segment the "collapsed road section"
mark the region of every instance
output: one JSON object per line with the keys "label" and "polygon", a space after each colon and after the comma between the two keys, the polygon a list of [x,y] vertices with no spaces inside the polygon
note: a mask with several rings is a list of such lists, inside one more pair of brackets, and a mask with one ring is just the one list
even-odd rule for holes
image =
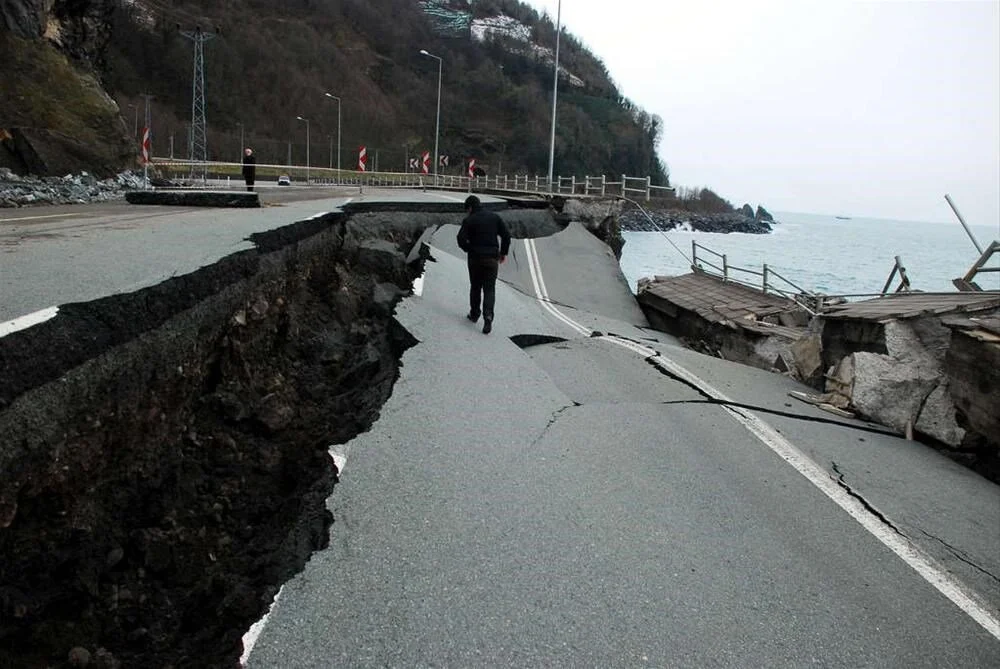
{"label": "collapsed road section", "polygon": [[[428,254],[420,239],[427,228],[461,221],[460,204],[443,206],[407,206],[407,212],[349,208],[251,237],[256,248],[233,254],[195,272],[137,292],[61,307],[53,319],[0,338],[0,667],[238,667],[243,633],[264,613],[281,584],[302,568],[311,553],[325,546],[332,517],[325,504],[338,476],[328,449],[372,427],[397,378],[402,353],[417,342],[393,319],[394,306],[408,293]],[[502,211],[515,237],[550,235],[562,227],[548,210]]]}

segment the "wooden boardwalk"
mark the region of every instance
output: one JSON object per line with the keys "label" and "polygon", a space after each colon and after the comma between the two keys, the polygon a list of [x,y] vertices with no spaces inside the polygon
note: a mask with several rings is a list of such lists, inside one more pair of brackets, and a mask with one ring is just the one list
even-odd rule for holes
{"label": "wooden boardwalk", "polygon": [[696,315],[709,323],[731,325],[761,334],[783,336],[790,339],[797,339],[805,331],[804,324],[808,319],[808,314],[792,300],[731,281],[727,282],[716,276],[699,272],[671,277],[657,277],[640,290],[639,301],[647,306],[658,309],[670,316],[676,316],[676,311],[681,310]]}
{"label": "wooden boardwalk", "polygon": [[979,312],[986,312],[1000,308],[1000,291],[983,292],[929,293],[899,293],[857,302],[851,302],[824,308],[823,317],[827,319],[838,319],[880,321],[891,319],[905,319],[931,315],[964,314],[974,315]]}
{"label": "wooden boardwalk", "polygon": [[[657,276],[639,291],[648,306],[659,307],[671,316],[678,310],[690,312],[710,323],[729,323],[755,330],[766,327],[769,332],[780,332],[775,327],[788,329],[788,336],[799,330],[796,323],[806,312],[792,300],[732,281],[723,281],[721,277],[703,271],[672,277]],[[932,293],[897,293],[865,300],[825,306],[821,314],[824,319],[879,321],[935,315],[973,315],[1000,309],[1000,291]]]}

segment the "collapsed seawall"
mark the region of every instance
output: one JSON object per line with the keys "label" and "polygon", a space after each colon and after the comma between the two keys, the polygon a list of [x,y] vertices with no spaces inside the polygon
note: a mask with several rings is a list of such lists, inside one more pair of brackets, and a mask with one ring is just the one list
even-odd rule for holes
{"label": "collapsed seawall", "polygon": [[[461,219],[458,205],[403,212],[350,210],[326,215],[251,237],[254,249],[233,254],[195,272],[137,292],[62,307],[54,319],[0,339],[0,667],[116,666],[237,667],[243,633],[263,614],[278,588],[327,542],[332,517],[324,504],[338,477],[328,447],[349,440],[372,426],[398,375],[402,353],[417,342],[392,318],[395,305],[408,293],[427,256],[420,240],[426,229]],[[516,236],[549,235],[560,227],[547,210],[504,213]]]}

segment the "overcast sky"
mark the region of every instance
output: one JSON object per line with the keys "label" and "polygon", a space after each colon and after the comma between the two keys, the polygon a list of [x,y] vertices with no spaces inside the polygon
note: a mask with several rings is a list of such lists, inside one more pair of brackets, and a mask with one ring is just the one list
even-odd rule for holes
{"label": "overcast sky", "polygon": [[[562,24],[601,58],[624,94],[664,120],[664,135],[659,148],[675,186],[708,186],[736,205],[760,203],[771,210],[943,222],[955,220],[942,195],[949,192],[968,222],[1000,229],[1000,0],[915,2],[911,1],[856,2],[845,0],[562,0]],[[558,0],[525,0],[555,18]]]}

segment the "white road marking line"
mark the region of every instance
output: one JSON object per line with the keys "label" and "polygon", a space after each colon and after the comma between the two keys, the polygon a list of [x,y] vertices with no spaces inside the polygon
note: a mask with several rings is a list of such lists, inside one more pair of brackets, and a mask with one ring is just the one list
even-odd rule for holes
{"label": "white road marking line", "polygon": [[540,303],[549,313],[579,334],[589,335],[591,331],[575,322],[553,306],[550,302],[539,262],[536,254],[533,240],[526,238],[523,242],[529,262],[529,271],[536,294],[540,299]]}
{"label": "white road marking line", "polygon": [[[924,579],[994,637],[1000,640],[1000,620],[986,601],[906,537],[895,532],[854,498],[847,494],[827,472],[767,423],[749,411],[723,406],[726,411],[760,441],[802,475]],[[602,339],[652,359],[654,363],[692,384],[711,397],[724,402],[733,401],[696,375],[653,349],[616,336],[603,336]],[[590,333],[547,301],[541,267],[530,240],[525,239],[525,245],[529,258],[529,267],[538,297],[542,299],[541,304],[565,323],[584,334]]]}
{"label": "white road marking line", "polygon": [[0,324],[0,338],[18,331],[28,328],[46,321],[54,317],[58,311],[58,307],[53,306],[1,323]]}
{"label": "white road marking line", "polygon": [[264,628],[270,615],[276,606],[285,586],[281,586],[270,605],[268,610],[260,620],[253,624],[247,632],[242,638],[243,648],[243,652],[240,659],[240,666],[245,667],[250,655]]}
{"label": "white road marking line", "polygon": [[[267,611],[260,620],[252,624],[249,630],[242,636],[243,650],[240,660],[240,666],[245,667],[255,645],[265,628],[274,609],[277,605],[285,586],[281,585]],[[328,447],[328,453],[332,459],[337,470],[338,477],[343,474],[346,465],[349,448],[348,444],[342,444]]]}
{"label": "white road marking line", "polygon": [[61,218],[85,215],[82,213],[63,213],[61,214],[45,215],[14,218],[0,218],[0,224],[10,222],[47,219],[52,218]]}

